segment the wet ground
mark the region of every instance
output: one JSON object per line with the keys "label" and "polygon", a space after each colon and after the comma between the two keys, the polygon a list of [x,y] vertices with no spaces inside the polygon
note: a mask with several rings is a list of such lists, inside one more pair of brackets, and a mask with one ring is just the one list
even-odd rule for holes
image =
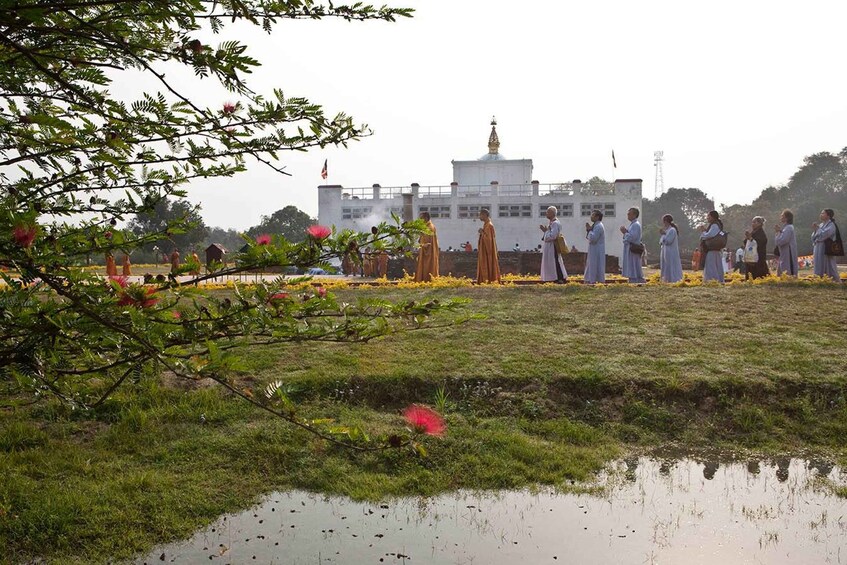
{"label": "wet ground", "polygon": [[605,488],[598,494],[558,494],[552,491],[458,492],[432,498],[403,498],[368,504],[296,491],[269,495],[259,505],[240,514],[224,516],[189,540],[157,548],[136,563],[153,563],[400,564],[427,564],[648,563],[722,564],[747,563],[778,564],[847,563],[847,500],[832,495],[831,485],[847,485],[847,471],[822,462],[793,459],[724,463],[690,459],[665,460],[642,458],[616,462],[598,480]]}

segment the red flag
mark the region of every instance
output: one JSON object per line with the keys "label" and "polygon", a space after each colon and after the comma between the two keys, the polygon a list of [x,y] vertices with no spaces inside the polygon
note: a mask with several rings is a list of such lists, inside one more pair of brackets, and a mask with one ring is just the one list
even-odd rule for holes
{"label": "red flag", "polygon": [[325,160],[323,167],[320,174],[321,174],[321,178],[325,180],[328,176],[328,171],[327,160]]}

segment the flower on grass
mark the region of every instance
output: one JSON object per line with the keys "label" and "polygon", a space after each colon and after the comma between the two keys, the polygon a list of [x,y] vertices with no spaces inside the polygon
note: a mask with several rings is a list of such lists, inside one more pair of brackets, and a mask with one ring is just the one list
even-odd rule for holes
{"label": "flower on grass", "polygon": [[324,298],[327,296],[327,292],[326,288],[322,287],[318,287],[317,289],[317,293],[320,298]]}
{"label": "flower on grass", "polygon": [[256,244],[259,245],[269,245],[271,242],[271,236],[268,234],[263,234],[256,237]]}
{"label": "flower on grass", "polygon": [[422,433],[428,435],[441,436],[446,429],[446,425],[442,416],[430,408],[418,405],[411,405],[404,410],[404,417],[416,433]]}
{"label": "flower on grass", "polygon": [[236,104],[232,102],[225,102],[223,105],[223,112],[226,114],[232,114],[235,112],[236,108]]}
{"label": "flower on grass", "polygon": [[37,226],[33,225],[19,224],[13,228],[13,238],[15,243],[21,247],[25,248],[29,248],[34,241],[38,231]]}
{"label": "flower on grass", "polygon": [[331,234],[331,229],[325,226],[317,225],[313,225],[306,229],[308,234],[316,239],[323,239],[327,237]]}

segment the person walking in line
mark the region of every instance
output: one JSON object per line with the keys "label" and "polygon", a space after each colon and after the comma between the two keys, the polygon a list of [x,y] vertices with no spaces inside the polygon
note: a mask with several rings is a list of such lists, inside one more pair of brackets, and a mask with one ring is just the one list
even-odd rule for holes
{"label": "person walking in line", "polygon": [[660,230],[661,237],[660,240],[661,249],[660,256],[660,265],[661,281],[668,283],[680,282],[683,278],[682,266],[679,252],[678,237],[678,228],[670,214],[665,214],[662,218],[663,226]]}
{"label": "person walking in line", "polygon": [[479,219],[483,222],[483,226],[479,229],[478,254],[477,283],[500,283],[500,276],[499,261],[495,230],[493,225],[490,220],[490,212],[486,209],[481,209],[479,213]]}
{"label": "person walking in line", "polygon": [[112,277],[117,276],[117,271],[116,267],[115,260],[111,252],[107,252],[105,258],[106,272],[107,276]]}
{"label": "person walking in line", "polygon": [[588,243],[588,251],[586,257],[586,263],[584,277],[584,282],[588,284],[605,284],[605,230],[602,222],[603,214],[600,210],[592,210],[590,218],[592,223],[586,222],[585,226]]}
{"label": "person walking in line", "polygon": [[621,226],[620,230],[623,235],[624,248],[621,263],[622,275],[627,278],[630,283],[646,283],[643,274],[642,261],[641,257],[644,251],[642,239],[642,228],[638,219],[640,212],[638,209],[633,207],[627,211],[627,218],[630,222],[629,226]]}
{"label": "person walking in line", "polygon": [[752,275],[753,279],[761,278],[769,275],[770,271],[767,262],[767,248],[768,240],[764,230],[765,219],[761,216],[755,216],[752,220],[751,234],[757,245],[758,259],[754,266]]}
{"label": "person walking in line", "polygon": [[131,265],[129,255],[125,253],[122,259],[122,276],[131,276],[132,272],[131,271]]}
{"label": "person walking in line", "polygon": [[700,226],[701,232],[700,238],[701,244],[701,253],[706,256],[700,261],[703,269],[703,281],[706,282],[714,280],[723,283],[724,279],[723,267],[721,263],[721,249],[709,249],[708,245],[706,241],[719,236],[723,235],[723,225],[720,219],[717,211],[711,210],[706,217],[707,225]]}
{"label": "person walking in line", "polygon": [[543,241],[541,267],[541,278],[542,282],[555,282],[561,284],[567,282],[568,275],[563,260],[556,247],[556,240],[561,232],[561,225],[557,217],[557,209],[554,205],[547,208],[546,215],[548,222],[547,226],[540,224],[539,227],[543,233],[542,240]]}
{"label": "person walking in line", "polygon": [[745,274],[745,280],[750,279],[755,271],[759,256],[758,251],[758,245],[756,241],[752,236],[751,230],[747,230],[745,233],[744,254]]}
{"label": "person walking in line", "polygon": [[831,209],[823,209],[820,214],[820,224],[816,223],[812,225],[813,233],[812,235],[814,274],[821,277],[828,276],[836,282],[840,283],[840,277],[837,267],[837,255],[826,255],[827,247],[827,240],[834,242],[840,239],[838,237],[839,231],[837,226],[834,221],[834,211]]}
{"label": "person walking in line", "polygon": [[778,275],[786,274],[793,277],[798,275],[797,247],[796,236],[793,224],[794,216],[791,210],[787,209],[782,212],[779,224],[775,225],[775,249],[778,262],[777,271]]}
{"label": "person walking in line", "polygon": [[419,218],[424,220],[429,233],[421,235],[419,241],[420,247],[418,255],[417,266],[414,278],[415,282],[427,282],[431,281],[433,277],[439,277],[439,250],[436,229],[428,212],[420,212]]}
{"label": "person walking in line", "polygon": [[171,274],[175,274],[179,271],[180,267],[180,255],[179,251],[175,248],[172,252],[170,256],[171,268]]}

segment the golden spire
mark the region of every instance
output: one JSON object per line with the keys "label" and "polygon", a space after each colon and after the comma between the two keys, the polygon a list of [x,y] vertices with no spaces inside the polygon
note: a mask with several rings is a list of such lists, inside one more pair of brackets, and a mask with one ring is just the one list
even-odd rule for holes
{"label": "golden spire", "polygon": [[493,115],[491,122],[492,129],[490,135],[488,144],[489,150],[489,154],[498,154],[500,144],[498,136],[496,130],[496,119]]}

